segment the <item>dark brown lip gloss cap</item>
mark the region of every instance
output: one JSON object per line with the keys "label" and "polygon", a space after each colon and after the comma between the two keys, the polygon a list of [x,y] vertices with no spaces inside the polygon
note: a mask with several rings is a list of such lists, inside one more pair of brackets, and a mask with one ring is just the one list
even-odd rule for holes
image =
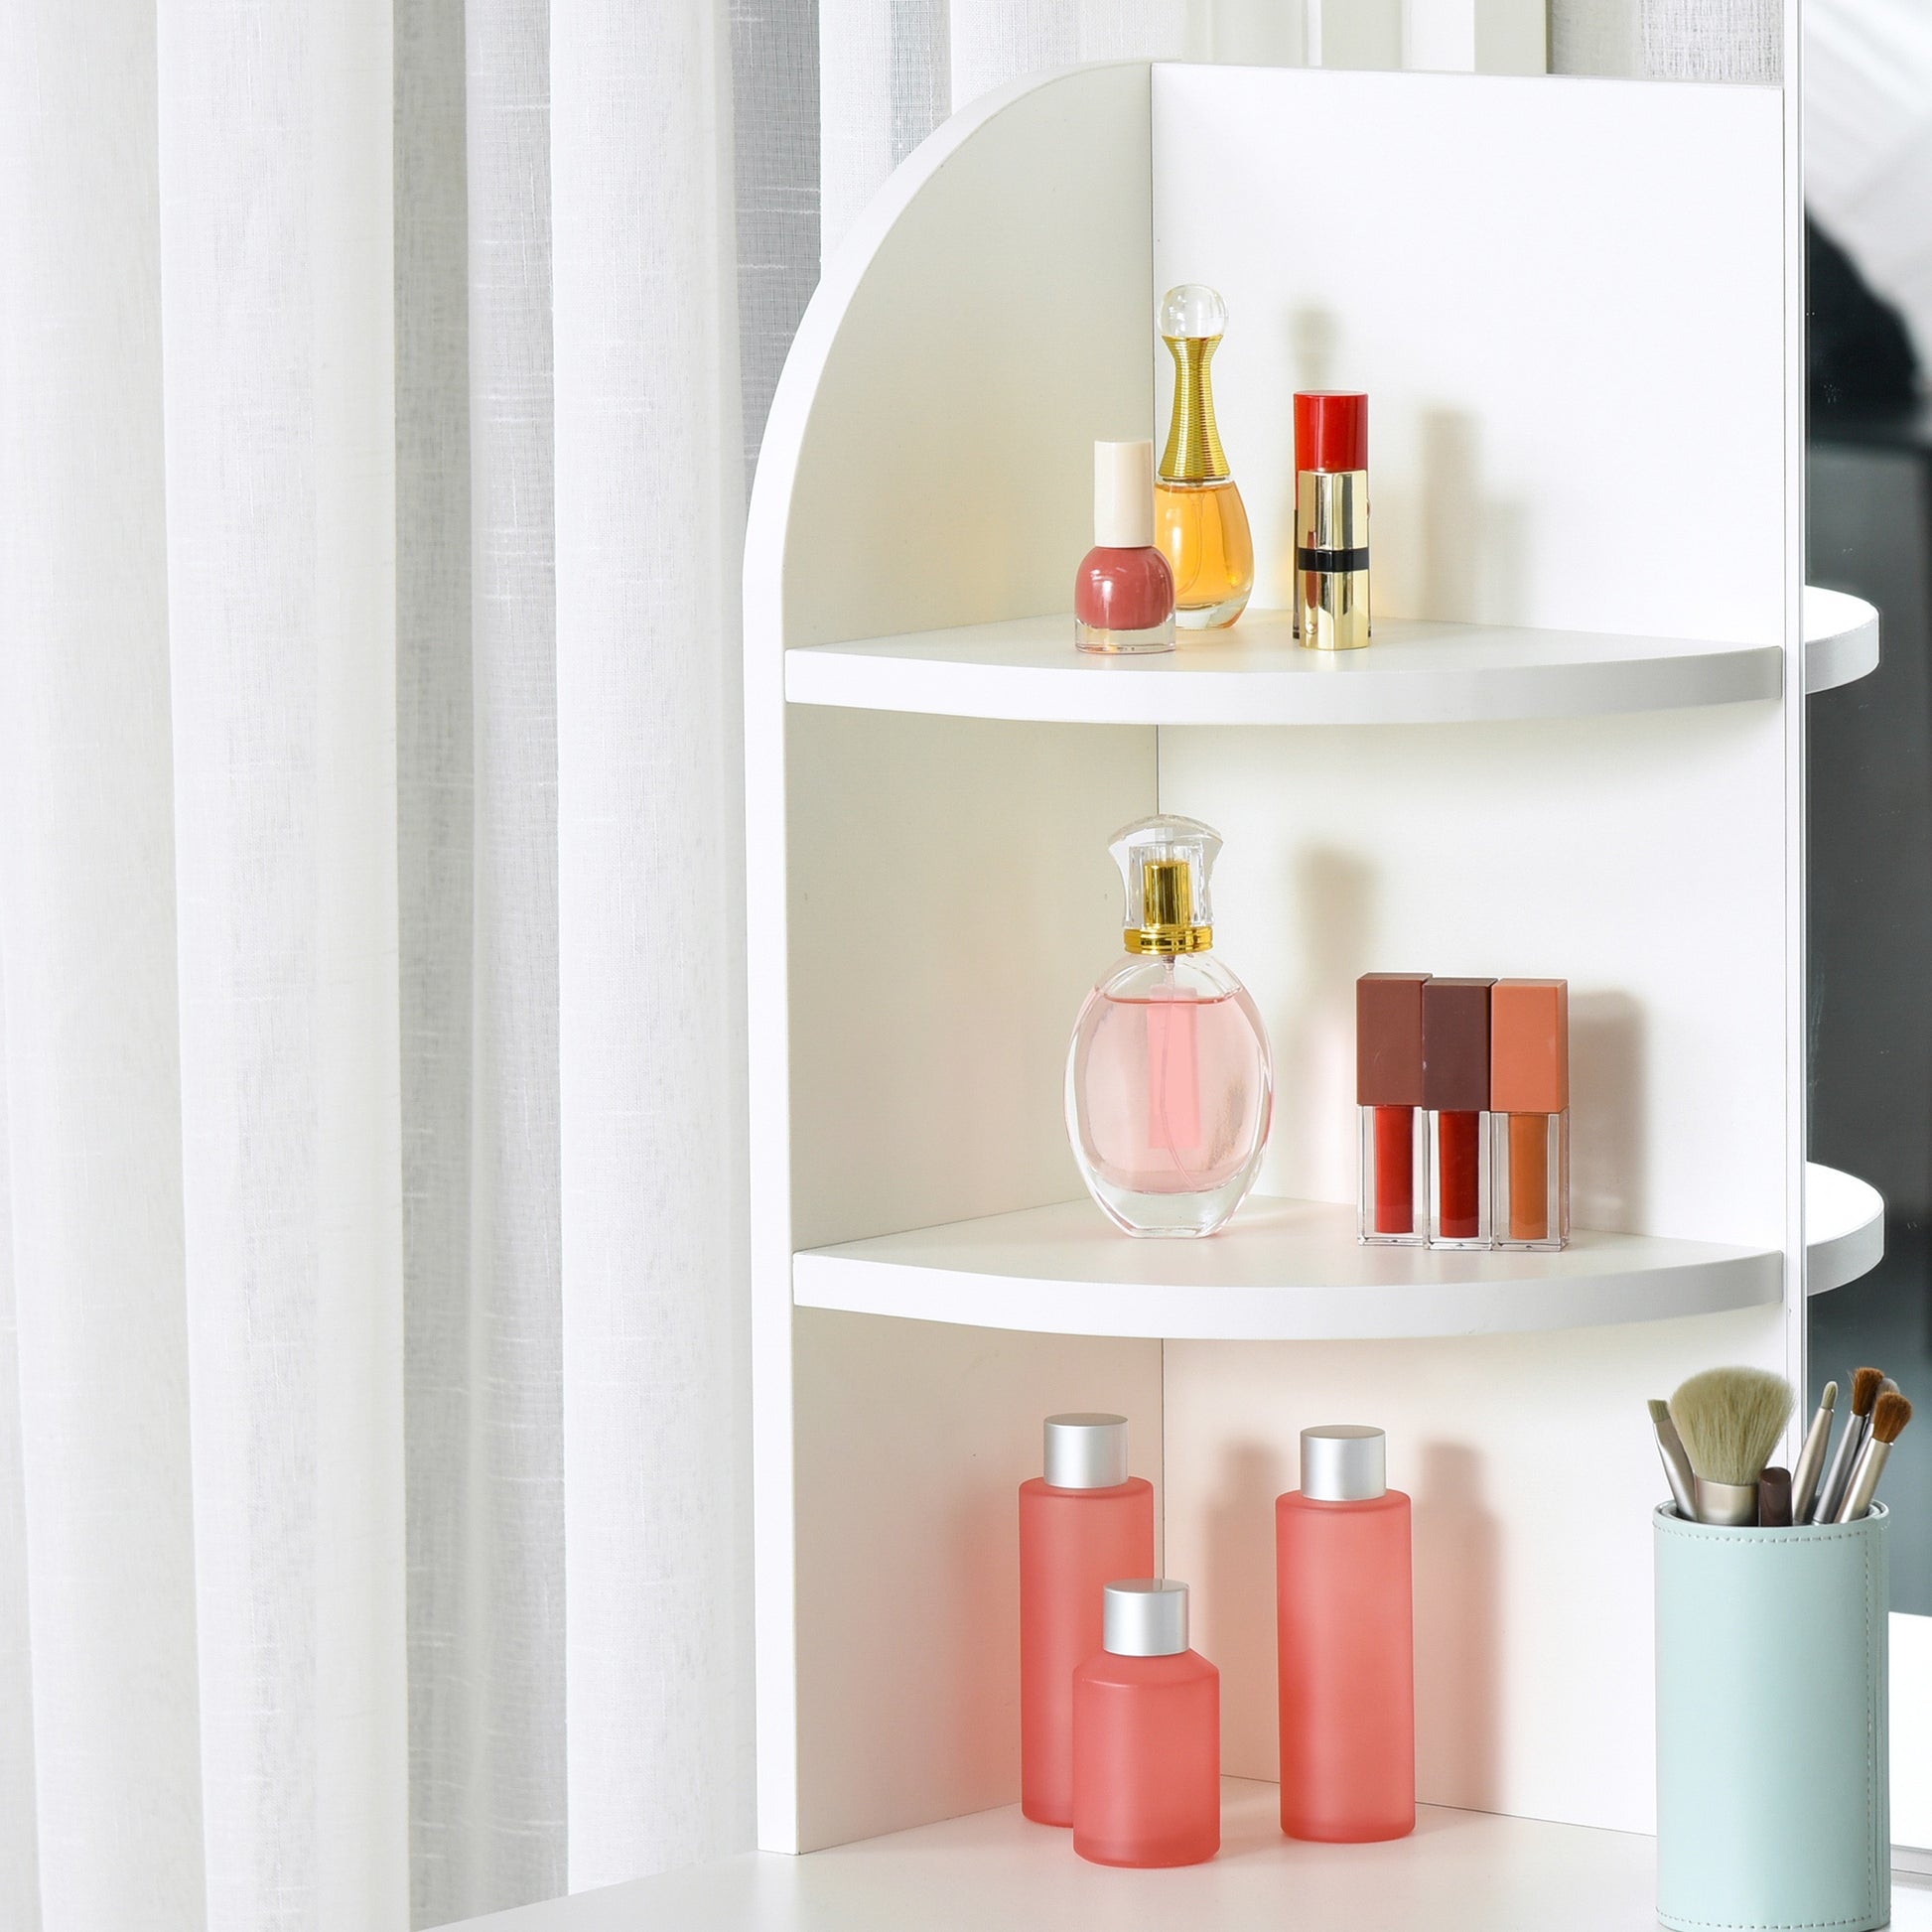
{"label": "dark brown lip gloss cap", "polygon": [[1469,978],[1431,978],[1423,988],[1424,1104],[1430,1111],[1477,1112],[1488,1111],[1490,1088],[1490,995],[1494,980]]}
{"label": "dark brown lip gloss cap", "polygon": [[1357,1072],[1359,1106],[1419,1106],[1423,1104],[1424,1063],[1423,1044],[1423,989],[1429,978],[1427,974],[1367,974],[1357,980]]}

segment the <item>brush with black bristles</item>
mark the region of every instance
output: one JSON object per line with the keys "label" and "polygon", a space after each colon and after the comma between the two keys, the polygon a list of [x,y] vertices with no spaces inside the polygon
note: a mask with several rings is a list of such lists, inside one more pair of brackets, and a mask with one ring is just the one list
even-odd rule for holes
{"label": "brush with black bristles", "polygon": [[1889,1391],[1878,1394],[1874,1404],[1870,1439],[1863,1451],[1836,1519],[1840,1524],[1855,1521],[1867,1514],[1874,1498],[1876,1487],[1893,1444],[1912,1418],[1911,1403],[1901,1394]]}
{"label": "brush with black bristles", "polygon": [[1794,1399],[1790,1383],[1770,1371],[1749,1367],[1728,1367],[1704,1371],[1683,1382],[1670,1399],[1669,1411],[1696,1473],[1695,1491],[1699,1523],[1725,1526],[1755,1525],[1757,1518],[1759,1480],[1790,1416]]}
{"label": "brush with black bristles", "polygon": [[1850,1412],[1827,1475],[1819,1489],[1811,1522],[1834,1523],[1849,1487],[1856,1462],[1868,1434],[1873,1407],[1885,1379],[1881,1370],[1873,1367],[1861,1367],[1854,1372]]}

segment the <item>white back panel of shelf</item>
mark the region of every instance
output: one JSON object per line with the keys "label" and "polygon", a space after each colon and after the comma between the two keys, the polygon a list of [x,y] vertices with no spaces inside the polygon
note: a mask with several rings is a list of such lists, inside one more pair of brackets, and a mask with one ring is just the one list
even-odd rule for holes
{"label": "white back panel of shelf", "polygon": [[[1257,531],[1257,604],[1286,602],[1295,388],[1370,391],[1375,607],[1385,614],[1779,643],[1787,640],[1783,124],[1776,90],[1448,76],[1159,69],[1155,69],[1155,285],[1199,278],[1222,288],[1232,320],[1215,367],[1222,430]],[[1610,719],[1296,734],[1163,729],[1162,808],[1203,816],[1228,838],[1217,882],[1217,942],[1254,989],[1275,1036],[1280,1102],[1263,1187],[1328,1200],[1352,1193],[1352,980],[1364,970],[1568,977],[1573,987],[1575,1212],[1585,1224],[1784,1248],[1797,1129],[1788,1094],[1787,711],[1772,703]],[[1420,1779],[1426,1800],[1639,1830],[1652,1818],[1649,1510],[1660,1490],[1643,1405],[1692,1369],[1727,1359],[1788,1368],[1785,1314],[1772,1309],[1630,1329],[1507,1340],[1230,1348],[1171,1342],[1166,1355],[1170,1566],[1197,1584],[1202,1648],[1224,1669],[1227,1769],[1273,1775],[1272,1496],[1296,1483],[1296,1433],[1311,1422],[1370,1420],[1390,1429],[1393,1479],[1416,1494]],[[1285,180],[1281,195],[1231,194],[1233,182]]]}
{"label": "white back panel of shelf", "polygon": [[[1369,391],[1374,605],[1391,616],[1773,642],[1784,626],[1782,101],[1778,89],[1487,75],[1397,74],[1165,66],[1155,68],[1155,285],[1204,280],[1226,296],[1231,322],[1214,366],[1220,428],[1257,539],[1256,606],[1288,606],[1294,483],[1292,394],[1302,388]],[[1172,362],[1157,340],[1157,421],[1166,421]]]}

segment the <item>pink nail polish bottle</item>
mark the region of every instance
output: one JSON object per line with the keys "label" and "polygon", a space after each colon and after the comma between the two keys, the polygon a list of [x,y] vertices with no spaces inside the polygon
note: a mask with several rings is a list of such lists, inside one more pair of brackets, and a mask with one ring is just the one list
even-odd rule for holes
{"label": "pink nail polish bottle", "polygon": [[1385,1436],[1377,1429],[1330,1425],[1301,1434],[1302,1489],[1277,1498],[1278,1629],[1282,1828],[1292,1838],[1328,1842],[1367,1842],[1404,1837],[1415,1828],[1415,1779],[1411,1508],[1409,1496],[1385,1487]]}
{"label": "pink nail polish bottle", "polygon": [[1171,1866],[1212,1860],[1220,1845],[1220,1682],[1217,1668],[1188,1648],[1187,1587],[1171,1579],[1110,1582],[1104,1591],[1104,1647],[1073,1674],[1073,1848],[1093,1863],[1136,1867]]}
{"label": "pink nail polish bottle", "polygon": [[1174,646],[1174,584],[1169,561],[1155,543],[1153,445],[1144,441],[1094,443],[1095,547],[1082,559],[1074,584],[1075,642],[1082,651],[1119,654],[1172,650]]}
{"label": "pink nail polish bottle", "polygon": [[1024,1482],[1019,1494],[1020,1522],[1022,1810],[1026,1818],[1061,1827],[1072,1824],[1072,1682],[1074,1670],[1103,1645],[1103,1589],[1113,1579],[1146,1574],[1155,1566],[1154,1493],[1149,1481],[1128,1475],[1127,1419],[1108,1414],[1063,1414],[1045,1420],[1043,1475]]}

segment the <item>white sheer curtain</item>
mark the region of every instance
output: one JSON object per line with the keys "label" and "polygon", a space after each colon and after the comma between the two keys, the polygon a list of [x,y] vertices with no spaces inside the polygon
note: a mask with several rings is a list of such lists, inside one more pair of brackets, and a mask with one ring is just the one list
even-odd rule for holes
{"label": "white sheer curtain", "polygon": [[[744,482],[741,394],[768,392],[770,370],[739,367],[731,10],[724,0],[345,0],[323,8],[229,0],[13,0],[0,20],[0,1924],[15,1932],[421,1926],[739,1848],[750,1835],[739,1011],[736,560]],[[790,76],[815,157],[815,75]],[[781,327],[753,305],[763,362]]]}

